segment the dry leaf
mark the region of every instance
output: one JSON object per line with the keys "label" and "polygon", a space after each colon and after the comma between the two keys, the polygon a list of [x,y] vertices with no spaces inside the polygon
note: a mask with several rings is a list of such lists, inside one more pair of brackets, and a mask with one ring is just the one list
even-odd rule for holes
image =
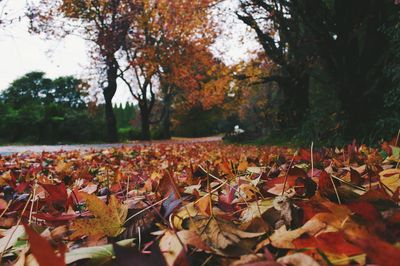
{"label": "dry leaf", "polygon": [[297,253],[293,254],[287,255],[278,259],[277,262],[280,263],[287,265],[298,266],[317,266],[321,265],[317,262],[311,257],[310,256],[303,253]]}
{"label": "dry leaf", "polygon": [[168,230],[161,239],[159,245],[160,245],[160,249],[163,254],[166,261],[168,265],[173,265],[184,250],[184,247],[181,245],[189,245],[201,250],[211,251],[209,247],[204,243],[202,239],[199,235],[192,231],[187,230],[183,230],[175,233],[172,231]]}
{"label": "dry leaf", "polygon": [[110,198],[110,202],[108,206],[101,200],[97,196],[84,193],[80,195],[86,200],[86,204],[88,209],[95,217],[91,219],[79,219],[73,222],[71,229],[75,231],[71,236],[72,240],[73,239],[79,236],[85,235],[90,236],[101,236],[105,235],[108,236],[115,237],[122,233],[126,229],[123,227],[127,214],[127,206],[119,203],[115,196],[112,195]]}
{"label": "dry leaf", "polygon": [[198,216],[191,219],[195,222],[190,224],[190,230],[200,230],[202,239],[211,246],[217,249],[224,249],[231,245],[235,245],[240,243],[241,239],[250,238],[254,238],[262,235],[265,233],[251,233],[243,231],[239,229],[231,222],[213,217],[206,217]]}

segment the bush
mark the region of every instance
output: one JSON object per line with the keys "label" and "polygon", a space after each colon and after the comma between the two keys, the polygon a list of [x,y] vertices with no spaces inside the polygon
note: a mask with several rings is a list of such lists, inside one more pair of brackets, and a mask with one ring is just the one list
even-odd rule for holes
{"label": "bush", "polygon": [[141,129],[136,127],[135,128],[131,128],[130,130],[129,137],[130,140],[140,140],[141,138]]}
{"label": "bush", "polygon": [[132,138],[133,133],[133,129],[130,127],[127,127],[123,128],[118,128],[118,136],[120,141],[124,141],[131,140]]}

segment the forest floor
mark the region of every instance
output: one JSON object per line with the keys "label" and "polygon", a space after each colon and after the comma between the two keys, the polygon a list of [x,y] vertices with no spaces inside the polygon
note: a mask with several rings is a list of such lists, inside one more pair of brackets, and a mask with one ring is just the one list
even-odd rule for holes
{"label": "forest floor", "polygon": [[[0,265],[140,265],[192,265],[301,266],[332,265],[398,265],[400,258],[400,148],[392,143],[384,143],[378,149],[352,143],[341,149],[288,148],[272,146],[225,145],[218,137],[201,139],[176,139],[169,141],[107,145],[69,146],[56,146],[54,151],[43,151],[47,146],[31,146],[35,152],[14,153],[0,156]],[[78,146],[77,150],[66,149]]]}

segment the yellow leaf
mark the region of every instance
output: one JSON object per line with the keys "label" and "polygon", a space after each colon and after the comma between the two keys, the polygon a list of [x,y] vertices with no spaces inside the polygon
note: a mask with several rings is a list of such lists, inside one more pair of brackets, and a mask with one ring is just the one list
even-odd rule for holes
{"label": "yellow leaf", "polygon": [[11,174],[11,172],[9,171],[7,171],[3,173],[0,177],[0,183],[1,187],[3,185],[9,184],[6,182],[9,181],[12,179]]}
{"label": "yellow leaf", "polygon": [[400,186],[400,169],[396,169],[388,169],[383,171],[379,173],[380,177],[380,181],[393,192]]}
{"label": "yellow leaf", "polygon": [[243,161],[241,162],[240,162],[237,168],[238,171],[243,171],[247,170],[248,166],[248,162],[247,161]]}
{"label": "yellow leaf", "polygon": [[105,235],[108,236],[113,237],[117,236],[122,233],[125,229],[123,225],[127,215],[127,206],[120,204],[114,195],[110,197],[110,202],[108,206],[101,200],[97,196],[84,193],[80,193],[81,197],[86,200],[86,204],[87,208],[94,216],[94,218],[84,219],[79,219],[74,222],[71,228],[74,232],[71,236],[72,240],[73,239],[79,236],[85,235],[90,236],[101,236]]}
{"label": "yellow leaf", "polygon": [[179,211],[172,217],[172,222],[175,228],[180,230],[181,229],[182,229],[182,221],[190,217],[193,217],[197,215],[199,211],[196,209],[193,203],[194,202],[190,203],[185,206],[181,207]]}
{"label": "yellow leaf", "polygon": [[73,163],[71,162],[67,162],[69,163],[64,162],[64,160],[60,160],[55,167],[55,171],[58,173],[62,173],[69,174],[74,170],[72,169]]}

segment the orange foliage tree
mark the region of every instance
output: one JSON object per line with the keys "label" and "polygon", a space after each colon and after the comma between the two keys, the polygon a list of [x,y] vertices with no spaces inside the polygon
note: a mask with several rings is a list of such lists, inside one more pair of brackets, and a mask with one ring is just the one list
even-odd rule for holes
{"label": "orange foliage tree", "polygon": [[[215,28],[210,18],[210,9],[219,1],[211,0],[203,0],[189,1],[185,0],[173,1],[161,1],[142,1],[142,7],[133,24],[125,49],[128,67],[120,72],[124,73],[128,70],[133,71],[134,75],[124,79],[134,98],[138,101],[141,115],[142,138],[149,139],[150,126],[152,122],[161,122],[164,137],[170,138],[170,118],[171,108],[177,95],[185,96],[178,98],[192,104],[199,99],[207,106],[223,101],[223,90],[228,82],[229,77],[228,68],[216,59],[210,51],[210,47],[216,36]],[[150,117],[157,95],[161,99],[163,107],[158,121],[150,121]]]}
{"label": "orange foliage tree", "polygon": [[216,59],[210,51],[210,47],[214,41],[216,36],[215,26],[211,18],[211,9],[221,0],[179,0],[175,1],[163,0],[89,0],[59,0],[55,1],[41,0],[40,4],[31,8],[31,30],[64,35],[78,31],[87,39],[94,43],[96,48],[92,50],[93,57],[104,66],[106,77],[103,93],[105,99],[109,141],[117,140],[115,117],[112,108],[112,100],[117,88],[117,79],[121,78],[127,85],[133,96],[138,102],[141,117],[142,139],[150,139],[150,123],[155,122],[150,119],[156,101],[159,97],[164,106],[160,115],[166,137],[170,136],[169,130],[170,110],[175,98],[178,94],[189,103],[200,102],[207,108],[211,105],[220,102],[223,97],[223,90],[229,82],[229,69],[221,62]]}

